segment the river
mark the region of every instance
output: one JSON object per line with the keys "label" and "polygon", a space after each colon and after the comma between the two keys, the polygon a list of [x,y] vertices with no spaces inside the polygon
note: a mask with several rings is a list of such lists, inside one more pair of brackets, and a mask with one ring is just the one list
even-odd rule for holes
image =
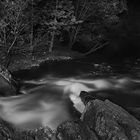
{"label": "river", "polygon": [[85,106],[81,100],[79,96],[81,91],[85,91],[89,92],[93,99],[97,98],[103,100],[108,99],[117,104],[125,108],[133,107],[138,108],[140,107],[140,60],[128,60],[116,62],[109,62],[95,61],[93,62],[88,59],[81,59],[77,60],[65,61],[49,63],[49,62],[43,64],[38,68],[33,68],[29,70],[21,70],[13,74],[20,80],[20,94],[16,96],[6,97],[0,97],[0,104],[3,106],[0,109],[0,117],[16,126],[17,128],[26,129],[34,129],[43,126],[48,126],[52,129],[56,129],[59,124],[67,120],[78,119],[83,111]]}

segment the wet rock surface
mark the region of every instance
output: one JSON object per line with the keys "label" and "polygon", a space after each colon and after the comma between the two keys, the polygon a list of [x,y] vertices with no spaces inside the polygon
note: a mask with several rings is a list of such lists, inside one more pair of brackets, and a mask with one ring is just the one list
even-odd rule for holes
{"label": "wet rock surface", "polygon": [[0,96],[7,96],[16,95],[16,94],[18,87],[18,83],[13,77],[9,71],[4,67],[0,65]]}

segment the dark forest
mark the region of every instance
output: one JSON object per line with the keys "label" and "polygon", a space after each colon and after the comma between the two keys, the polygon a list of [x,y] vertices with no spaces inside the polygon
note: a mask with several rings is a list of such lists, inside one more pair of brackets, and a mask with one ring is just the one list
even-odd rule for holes
{"label": "dark forest", "polygon": [[0,140],[140,140],[140,5],[138,0],[46,0],[0,0]]}

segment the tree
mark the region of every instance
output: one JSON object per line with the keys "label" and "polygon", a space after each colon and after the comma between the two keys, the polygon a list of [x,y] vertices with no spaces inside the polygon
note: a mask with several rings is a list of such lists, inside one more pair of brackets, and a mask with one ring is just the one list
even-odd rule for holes
{"label": "tree", "polygon": [[37,23],[38,25],[39,20],[39,16],[40,16],[38,13],[38,11],[42,11],[37,9],[37,5],[40,0],[36,1],[38,0],[34,1],[36,0],[30,0],[28,3],[28,9],[27,7],[28,11],[26,12],[26,16],[28,19],[28,24],[29,22],[28,26],[29,24],[28,29],[28,33],[25,33],[30,35],[28,35],[29,37],[29,44],[30,48],[29,46],[30,53],[33,59],[34,59],[33,53],[34,51],[35,46],[41,41],[39,37],[38,38],[39,34],[40,33],[37,33],[36,37],[34,32],[35,32],[34,26],[35,27]]}
{"label": "tree", "polygon": [[45,21],[44,24],[48,26],[48,32],[50,33],[51,37],[50,43],[49,52],[52,52],[53,47],[54,43],[55,35],[61,34],[62,29],[66,28],[69,29],[73,26],[77,25],[75,24],[80,24],[84,21],[78,20],[78,22],[75,18],[74,13],[74,7],[72,3],[72,1],[62,0],[56,0],[55,3],[54,9],[50,12],[50,16],[49,21]]}
{"label": "tree", "polygon": [[[51,52],[53,48],[54,43],[55,35],[60,34],[64,30],[66,30],[69,34],[69,45],[68,43],[69,49],[70,49],[78,38],[87,31],[89,26],[91,27],[88,33],[90,34],[91,30],[91,28],[98,28],[98,26],[112,24],[118,22],[119,22],[119,18],[117,15],[127,9],[126,6],[126,1],[124,0],[118,1],[120,0],[78,0],[74,1],[68,0],[55,0],[54,3],[49,4],[52,5],[49,12],[47,11],[48,16],[47,14],[49,21],[45,20],[45,25],[47,25],[48,32],[49,32],[51,37],[50,42],[49,52]],[[98,43],[93,46],[97,49],[98,48],[105,45],[100,45],[99,41]],[[50,14],[50,18],[48,15]],[[87,26],[87,28],[84,27]]]}
{"label": "tree", "polygon": [[[73,45],[78,38],[79,40],[82,35],[83,34],[87,34],[91,36],[91,41],[94,41],[90,44],[95,44],[93,45],[92,46],[90,51],[86,53],[86,54],[90,53],[106,45],[108,43],[105,41],[101,41],[104,40],[104,35],[103,35],[101,30],[104,30],[105,25],[106,27],[107,28],[115,24],[119,23],[120,20],[118,15],[124,12],[125,11],[127,11],[127,7],[126,0],[76,0],[74,4],[75,6],[75,16],[76,20],[80,20],[83,21],[82,24],[77,24],[77,26],[73,26],[71,31],[70,32],[70,45],[68,46],[73,46]],[[97,36],[96,34],[98,34],[98,38]]]}
{"label": "tree", "polygon": [[28,24],[26,17],[24,14],[24,10],[25,10],[28,4],[28,0],[3,0],[0,2],[2,9],[3,7],[3,11],[2,18],[0,20],[0,38],[1,44],[3,47],[6,53],[6,58],[8,58],[10,53],[14,46],[16,46],[17,41],[21,40],[22,38],[22,33],[25,28]]}

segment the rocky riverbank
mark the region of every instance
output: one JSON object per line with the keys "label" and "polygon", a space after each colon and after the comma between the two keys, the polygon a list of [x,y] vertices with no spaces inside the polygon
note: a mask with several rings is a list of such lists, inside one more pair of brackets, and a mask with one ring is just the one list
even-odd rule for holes
{"label": "rocky riverbank", "polygon": [[5,67],[0,65],[0,96],[7,96],[16,95],[18,91],[19,88],[18,81],[16,81],[10,72],[11,71],[8,71]]}
{"label": "rocky riverbank", "polygon": [[140,138],[140,121],[130,114],[125,110],[119,106],[113,103],[108,100],[102,101],[97,99],[89,101],[85,106],[85,109],[80,119],[78,120],[71,121],[67,121],[59,125],[57,129],[54,131],[47,127],[43,128],[39,128],[35,130],[25,131],[20,130],[16,130],[13,126],[2,120],[0,120],[0,139],[3,140],[139,140]]}

